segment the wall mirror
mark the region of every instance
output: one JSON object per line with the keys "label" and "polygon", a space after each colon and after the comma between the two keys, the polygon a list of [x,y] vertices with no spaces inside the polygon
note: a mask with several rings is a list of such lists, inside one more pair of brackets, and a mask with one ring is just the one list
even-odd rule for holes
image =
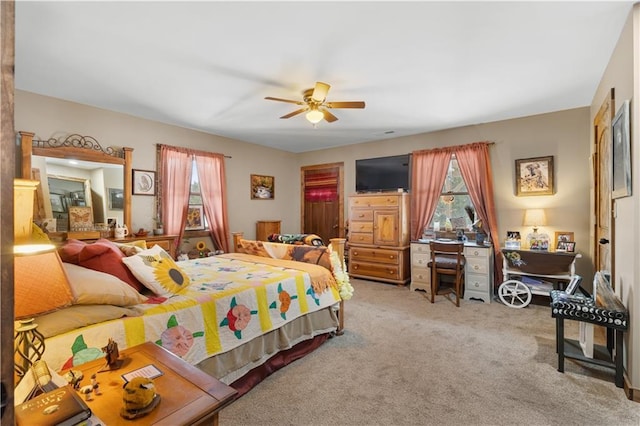
{"label": "wall mirror", "polygon": [[34,219],[46,226],[49,231],[65,232],[70,230],[83,231],[89,230],[82,224],[98,224],[116,221],[131,228],[131,166],[132,148],[110,147],[104,148],[93,138],[89,136],[71,135],[61,139],[36,140],[33,133],[20,132],[22,155],[22,176],[27,179],[34,179],[41,183],[37,190],[37,201],[34,211]]}

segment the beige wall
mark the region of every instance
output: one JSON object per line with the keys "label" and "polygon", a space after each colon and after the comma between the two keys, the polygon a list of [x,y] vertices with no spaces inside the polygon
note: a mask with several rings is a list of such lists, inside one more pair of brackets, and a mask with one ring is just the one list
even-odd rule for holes
{"label": "beige wall", "polygon": [[[554,231],[571,231],[575,233],[576,247],[583,256],[577,263],[578,273],[584,276],[586,282],[591,282],[593,273],[589,244],[589,191],[591,178],[589,136],[589,107],[581,108],[521,118],[458,128],[444,131],[392,139],[387,141],[366,143],[300,154],[297,158],[298,166],[339,161],[345,161],[345,193],[355,192],[355,159],[398,154],[435,147],[466,144],[478,141],[491,141],[495,143],[490,150],[493,171],[496,208],[498,212],[498,226],[502,244],[507,230],[520,231],[523,237],[532,230],[522,226],[524,209],[533,207],[544,208],[547,214],[548,226],[542,227],[539,232],[547,232],[552,239]],[[554,155],[556,188],[556,195],[520,197],[515,196],[515,159]]]}
{"label": "beige wall", "polygon": [[[617,293],[630,311],[630,324],[638,324],[639,312],[634,312],[640,304],[640,261],[640,250],[637,243],[640,227],[640,126],[638,122],[639,110],[637,102],[631,101],[631,114],[632,196],[614,200],[615,241],[614,246],[615,254],[613,279]],[[615,111],[619,108],[624,100],[640,99],[640,45],[640,4],[636,4],[627,21],[592,101],[590,113],[591,124],[608,92],[614,87],[615,93]],[[640,354],[640,327],[631,327],[625,338],[625,362],[627,375],[633,388],[640,391],[640,365],[638,357],[633,358],[632,353]]]}
{"label": "beige wall", "polygon": [[[134,148],[133,157],[133,169],[156,170],[156,144],[168,144],[221,153],[232,157],[225,160],[226,169],[230,227],[230,231],[244,231],[247,238],[255,238],[255,223],[259,220],[282,220],[282,232],[296,232],[299,228],[298,184],[299,172],[296,166],[295,154],[151,121],[22,91],[15,91],[15,131],[27,131],[36,133],[36,138],[44,139],[63,136],[73,133],[92,136],[103,146],[125,146]],[[155,215],[154,197],[134,195],[132,199],[132,227],[135,231],[140,228],[152,229]],[[275,176],[275,200],[250,200],[250,173]]]}

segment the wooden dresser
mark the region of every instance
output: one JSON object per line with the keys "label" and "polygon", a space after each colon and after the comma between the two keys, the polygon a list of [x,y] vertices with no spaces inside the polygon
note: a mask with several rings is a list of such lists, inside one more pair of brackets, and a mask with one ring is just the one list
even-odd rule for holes
{"label": "wooden dresser", "polygon": [[349,196],[349,275],[353,277],[362,278],[404,285],[410,280],[409,262],[410,258],[409,247],[409,194],[391,192],[389,193],[357,194]]}
{"label": "wooden dresser", "polygon": [[281,234],[281,220],[274,220],[272,221],[257,221],[256,226],[256,241],[267,241],[268,239],[267,237],[272,234]]}

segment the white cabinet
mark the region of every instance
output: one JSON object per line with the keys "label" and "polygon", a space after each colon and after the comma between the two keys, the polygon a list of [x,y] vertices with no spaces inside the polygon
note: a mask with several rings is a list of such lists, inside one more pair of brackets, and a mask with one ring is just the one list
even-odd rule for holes
{"label": "white cabinet", "polygon": [[[464,252],[466,261],[465,274],[465,283],[464,300],[480,300],[490,304],[493,296],[493,267],[494,259],[492,246],[479,246],[471,242],[466,242]],[[420,289],[429,292],[431,291],[431,271],[428,264],[431,259],[429,243],[411,242],[411,279],[410,290]]]}

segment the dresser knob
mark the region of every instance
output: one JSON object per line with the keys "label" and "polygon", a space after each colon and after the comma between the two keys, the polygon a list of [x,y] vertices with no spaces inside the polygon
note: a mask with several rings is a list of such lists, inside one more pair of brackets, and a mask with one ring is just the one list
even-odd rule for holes
{"label": "dresser knob", "polygon": [[474,265],[473,269],[474,267],[474,270],[478,270],[479,268],[479,266],[478,265]]}

